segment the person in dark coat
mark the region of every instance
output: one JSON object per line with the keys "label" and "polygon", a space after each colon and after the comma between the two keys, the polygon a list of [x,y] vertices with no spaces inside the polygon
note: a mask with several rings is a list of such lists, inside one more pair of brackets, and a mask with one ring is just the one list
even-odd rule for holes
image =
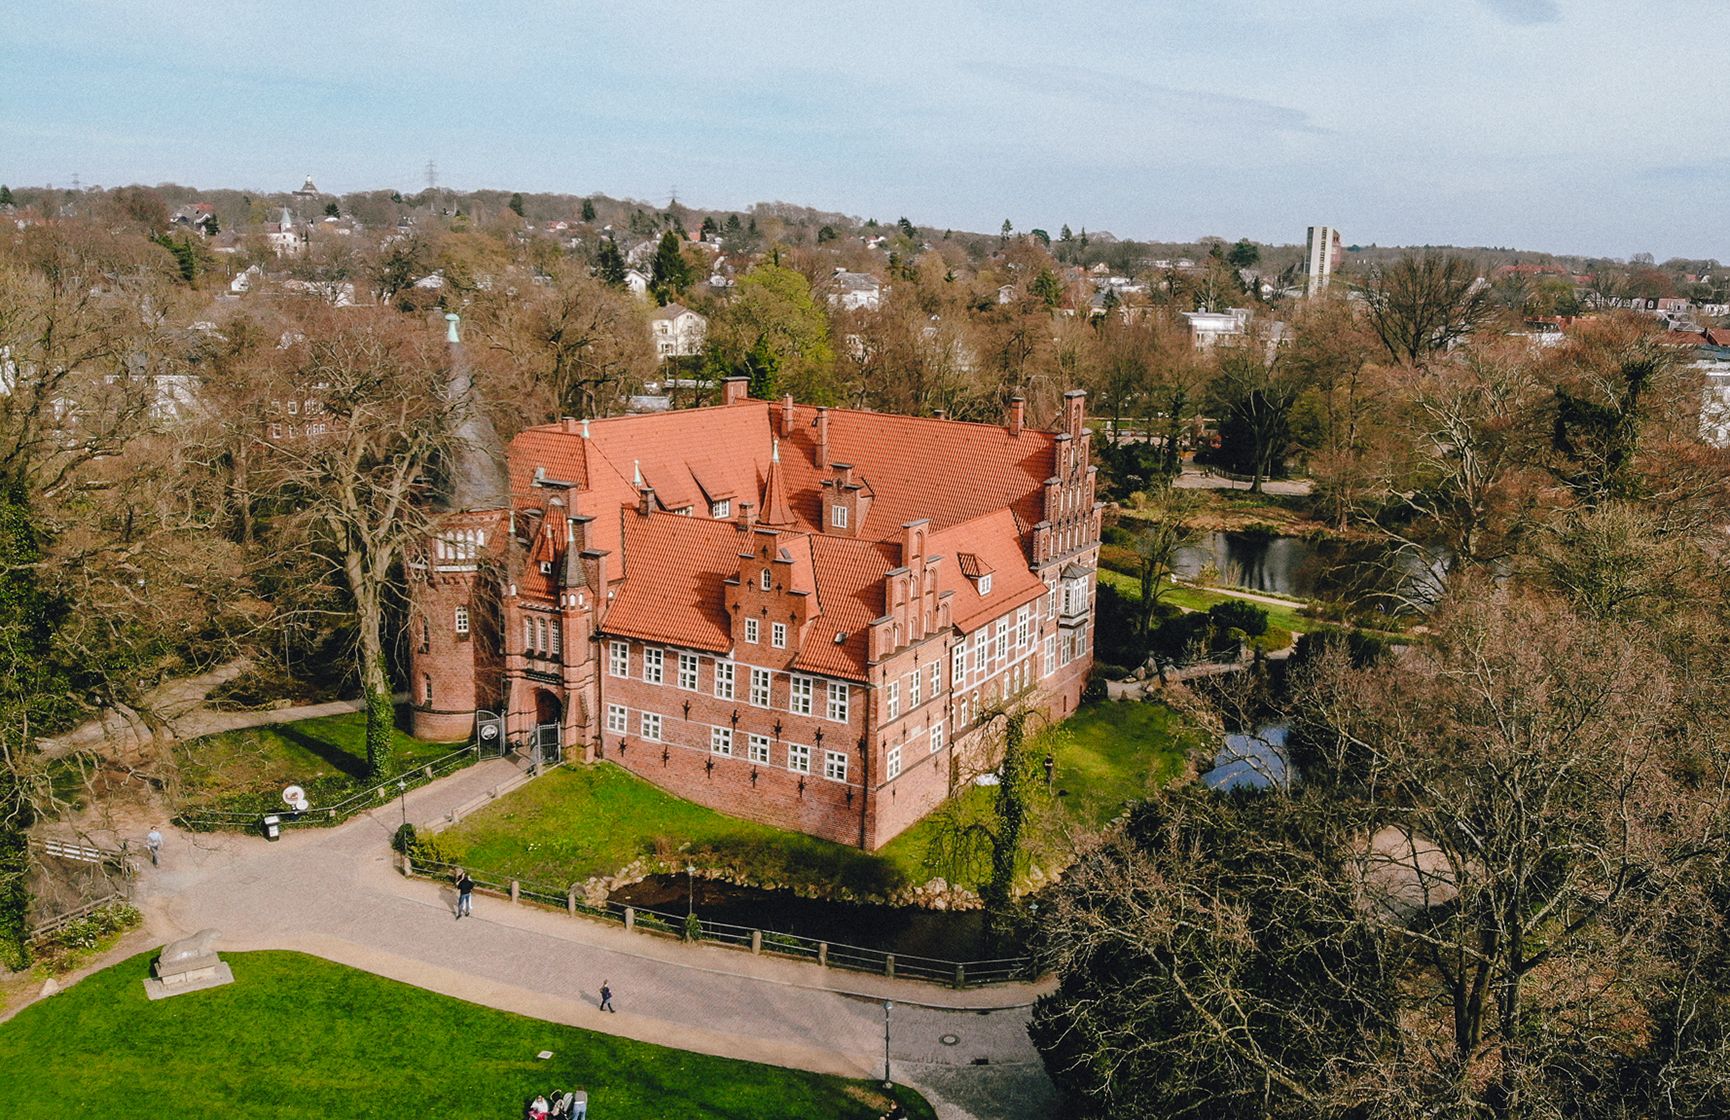
{"label": "person in dark coat", "polygon": [[472,916],[472,895],[474,887],[474,881],[465,869],[459,869],[458,877],[455,884],[458,892],[458,903],[456,916],[459,921],[462,916]]}
{"label": "person in dark coat", "polygon": [[604,980],[600,990],[600,1000],[599,1009],[605,1011],[616,1013],[616,1009],[612,1005],[612,994],[608,982]]}

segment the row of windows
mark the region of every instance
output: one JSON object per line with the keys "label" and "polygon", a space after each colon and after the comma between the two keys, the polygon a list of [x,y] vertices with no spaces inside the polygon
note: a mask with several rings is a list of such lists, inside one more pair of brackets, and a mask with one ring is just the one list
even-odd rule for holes
{"label": "row of windows", "polygon": [[[788,710],[794,714],[815,715],[816,680],[812,677],[789,674]],[[832,721],[847,722],[850,710],[850,685],[832,680],[825,687],[824,717]],[[718,699],[736,699],[737,665],[729,660],[716,658],[712,660],[712,692]],[[676,656],[676,683],[680,689],[695,691],[702,689],[701,658],[695,653],[678,652]],[[767,669],[749,666],[748,700],[754,707],[772,707],[773,672]],[[651,684],[664,684],[666,676],[666,650],[646,646],[642,651],[641,680]],[[609,672],[613,677],[630,678],[632,665],[630,642],[615,639],[609,645]]]}
{"label": "row of windows", "polygon": [[526,653],[555,657],[562,655],[562,625],[560,620],[535,617],[525,617],[522,622],[523,647]]}
{"label": "row of windows", "polygon": [[[723,757],[734,757],[736,745],[744,747],[744,757],[754,764],[774,765],[772,743],[769,737],[756,734],[739,735],[730,727],[710,726],[709,749],[712,754]],[[783,764],[787,770],[798,773],[812,773],[813,749],[806,745],[788,743],[784,745]],[[646,742],[663,742],[663,717],[657,713],[644,711],[638,713],[638,735]],[[847,780],[849,756],[842,752],[824,750],[823,755],[823,777],[842,782]],[[625,706],[609,704],[607,708],[607,731],[621,736],[630,733],[630,712]]]}
{"label": "row of windows", "polygon": [[[770,644],[772,648],[783,649],[787,647],[787,625],[781,622],[772,622],[770,626]],[[748,617],[744,622],[744,639],[747,644],[760,644],[760,620]],[[763,574],[766,581],[769,574],[766,569]]]}
{"label": "row of windows", "polygon": [[[940,662],[935,661],[907,675],[908,712],[917,709],[925,700],[925,684],[928,680],[930,697],[934,699],[940,694],[942,685],[942,668]],[[885,715],[888,720],[898,719],[901,713],[901,680],[887,681],[885,688]]]}

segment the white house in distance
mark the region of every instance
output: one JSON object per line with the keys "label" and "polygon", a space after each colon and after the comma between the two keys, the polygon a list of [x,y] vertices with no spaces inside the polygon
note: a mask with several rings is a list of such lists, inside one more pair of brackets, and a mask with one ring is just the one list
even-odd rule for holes
{"label": "white house in distance", "polygon": [[659,360],[664,361],[669,358],[692,357],[700,354],[706,339],[707,321],[704,316],[677,303],[671,303],[655,310],[650,316],[651,333]]}
{"label": "white house in distance", "polygon": [[828,296],[828,302],[845,310],[865,309],[874,311],[879,307],[882,289],[878,281],[868,274],[853,272],[837,267],[833,279],[833,290]]}
{"label": "white house in distance", "polygon": [[1225,340],[1240,337],[1246,333],[1249,313],[1245,308],[1229,308],[1218,312],[1208,311],[1186,312],[1182,314],[1187,322],[1194,347],[1198,349],[1208,349]]}
{"label": "white house in distance", "polygon": [[637,296],[646,297],[650,284],[650,279],[649,275],[636,268],[631,268],[626,271],[624,279],[627,289]]}

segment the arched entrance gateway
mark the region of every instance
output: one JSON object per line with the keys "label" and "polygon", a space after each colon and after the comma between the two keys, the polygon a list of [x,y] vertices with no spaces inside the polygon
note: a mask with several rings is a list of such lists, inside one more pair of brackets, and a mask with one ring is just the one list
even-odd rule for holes
{"label": "arched entrance gateway", "polygon": [[534,693],[534,708],[535,714],[534,729],[530,744],[534,759],[537,763],[558,761],[562,756],[562,727],[563,706],[559,698],[552,692],[546,689],[536,689]]}

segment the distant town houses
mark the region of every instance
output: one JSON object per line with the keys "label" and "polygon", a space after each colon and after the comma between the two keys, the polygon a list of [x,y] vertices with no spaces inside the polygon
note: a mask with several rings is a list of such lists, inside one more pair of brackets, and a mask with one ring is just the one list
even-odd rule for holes
{"label": "distant town houses", "polygon": [[831,281],[832,289],[828,296],[829,305],[845,310],[877,310],[880,305],[883,290],[876,278],[868,274],[836,268]]}
{"label": "distant town houses", "polygon": [[1188,326],[1192,345],[1199,350],[1207,350],[1226,342],[1238,340],[1247,334],[1250,315],[1247,308],[1229,308],[1222,311],[1199,311],[1182,313]]}
{"label": "distant town houses", "polygon": [[650,328],[658,359],[664,362],[668,359],[694,357],[701,354],[707,335],[708,321],[704,316],[677,303],[672,303],[656,309],[650,316]]}

